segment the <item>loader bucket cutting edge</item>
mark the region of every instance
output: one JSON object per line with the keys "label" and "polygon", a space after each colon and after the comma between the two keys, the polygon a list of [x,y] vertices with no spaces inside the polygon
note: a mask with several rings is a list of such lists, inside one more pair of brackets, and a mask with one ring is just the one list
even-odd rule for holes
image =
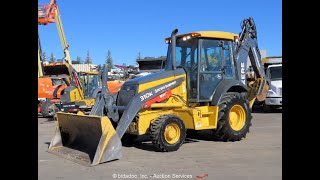
{"label": "loader bucket cutting edge", "polygon": [[87,166],[93,166],[105,162],[121,158],[121,148],[122,146],[121,141],[116,132],[109,118],[105,116],[105,117],[89,115],[79,115],[67,113],[57,112],[56,117],[57,121],[55,134],[51,142],[49,147],[48,152],[59,156],[64,158]]}

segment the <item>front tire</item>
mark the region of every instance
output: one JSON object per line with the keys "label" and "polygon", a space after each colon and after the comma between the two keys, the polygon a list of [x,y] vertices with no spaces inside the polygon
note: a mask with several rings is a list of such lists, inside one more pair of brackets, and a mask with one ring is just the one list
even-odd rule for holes
{"label": "front tire", "polygon": [[56,108],[53,102],[52,102],[48,100],[43,102],[42,101],[40,109],[41,113],[42,116],[46,118],[49,117],[53,117],[55,114],[55,110],[56,112],[55,108]]}
{"label": "front tire", "polygon": [[172,115],[163,115],[159,117],[151,124],[150,131],[152,142],[157,149],[157,150],[165,152],[178,150],[183,143],[184,143],[186,135],[186,131],[185,126],[183,122],[178,116]]}
{"label": "front tire", "polygon": [[214,130],[214,134],[218,140],[225,141],[238,141],[245,137],[248,132],[251,125],[251,121],[252,117],[250,108],[249,107],[249,102],[245,98],[243,94],[232,92],[227,92],[222,98],[219,103],[219,109],[217,129]]}

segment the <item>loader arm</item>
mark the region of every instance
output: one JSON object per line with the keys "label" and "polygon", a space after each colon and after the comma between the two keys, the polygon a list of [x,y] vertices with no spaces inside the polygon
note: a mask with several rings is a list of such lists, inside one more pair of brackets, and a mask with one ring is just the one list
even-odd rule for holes
{"label": "loader arm", "polygon": [[[133,120],[141,109],[147,108],[146,103],[174,88],[179,86],[180,84],[186,80],[181,76],[169,81],[148,89],[134,95],[126,106],[116,106],[116,98],[118,93],[112,95],[108,94],[107,83],[103,83],[103,87],[101,93],[96,98],[94,106],[89,115],[85,115],[68,113],[57,112],[55,117],[58,123],[57,123],[55,135],[52,140],[49,147],[48,152],[84,165],[93,166],[105,162],[121,158],[121,149],[122,145],[120,140]],[[102,78],[107,77],[107,67],[105,64],[102,73]],[[125,109],[120,118],[118,113],[121,109]],[[101,81],[106,82],[106,78]]]}
{"label": "loader arm", "polygon": [[[240,77],[241,81],[244,85],[248,87],[248,91],[247,98],[250,102],[254,101],[256,99],[262,101],[265,99],[268,92],[270,82],[266,75],[265,76],[264,68],[262,65],[261,55],[258,47],[257,38],[257,32],[255,24],[252,17],[243,20],[242,25],[242,30],[239,35],[239,40],[235,48],[235,56],[237,63],[238,61],[237,68],[241,71],[238,71],[238,76]],[[254,74],[254,78],[248,80],[246,76],[247,68],[247,62],[248,56],[251,63]]]}
{"label": "loader arm", "polygon": [[[125,107],[120,106],[116,106],[116,95],[110,95],[107,86],[106,87],[107,78],[103,79],[103,86],[101,94],[97,97],[94,105],[89,115],[106,116],[114,122],[118,123],[116,128],[117,136],[121,139],[130,124],[141,109],[144,109],[143,105],[147,102],[155,98],[169,90],[170,90],[180,85],[184,80],[183,78],[176,79],[146,90],[134,96]],[[102,76],[103,77],[107,77],[107,65],[104,65]],[[124,109],[123,114],[119,118],[119,109]],[[146,98],[140,98],[142,97],[148,97]]]}
{"label": "loader arm", "polygon": [[[102,84],[102,88],[101,92],[96,98],[96,99],[95,103],[89,115],[106,116],[107,116],[115,121],[115,122],[118,121],[119,117],[118,112],[116,109],[114,112],[113,107],[113,105],[115,101],[115,100],[114,96],[110,95],[109,90],[107,84],[108,72],[107,65],[104,65],[102,69],[103,69],[101,73],[100,71],[100,76]],[[107,114],[104,113],[107,112]]]}

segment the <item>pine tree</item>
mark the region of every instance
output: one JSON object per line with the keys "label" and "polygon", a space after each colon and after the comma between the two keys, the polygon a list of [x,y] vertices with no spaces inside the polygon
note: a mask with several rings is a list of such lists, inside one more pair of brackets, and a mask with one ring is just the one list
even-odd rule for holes
{"label": "pine tree", "polygon": [[97,71],[99,72],[102,68],[102,65],[100,63],[97,67]]}
{"label": "pine tree", "polygon": [[140,52],[139,51],[136,59],[136,61],[138,61],[142,59],[142,57]]}
{"label": "pine tree", "polygon": [[41,57],[42,61],[43,62],[47,61],[47,57],[45,52],[44,51],[41,53]]}
{"label": "pine tree", "polygon": [[110,50],[108,49],[106,60],[106,63],[108,68],[108,72],[111,72],[111,70],[113,66],[111,54]]}
{"label": "pine tree", "polygon": [[51,52],[50,56],[49,63],[55,63],[56,61],[55,57],[54,56],[53,52]]}
{"label": "pine tree", "polygon": [[92,64],[92,61],[88,50],[87,52],[87,56],[85,60],[84,64]]}
{"label": "pine tree", "polygon": [[82,60],[81,60],[80,56],[77,56],[76,60],[77,64],[82,64]]}

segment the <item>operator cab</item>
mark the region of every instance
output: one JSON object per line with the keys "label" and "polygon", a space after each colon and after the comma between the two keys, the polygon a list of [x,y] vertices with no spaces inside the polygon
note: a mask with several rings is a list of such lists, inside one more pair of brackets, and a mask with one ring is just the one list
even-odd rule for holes
{"label": "operator cab", "polygon": [[85,98],[93,98],[93,92],[101,86],[100,83],[99,76],[98,72],[94,73],[95,72],[80,72],[79,75],[80,81],[82,85],[84,93]]}
{"label": "operator cab", "polygon": [[[211,31],[209,32],[200,32],[184,34],[176,36],[176,68],[183,68],[187,75],[187,80],[188,102],[210,102],[218,84],[223,80],[228,79],[236,79],[235,59],[233,56],[233,45],[238,35],[232,33]],[[166,43],[169,43],[168,50],[166,68],[168,70],[172,69],[171,48],[170,38],[166,38]]]}

